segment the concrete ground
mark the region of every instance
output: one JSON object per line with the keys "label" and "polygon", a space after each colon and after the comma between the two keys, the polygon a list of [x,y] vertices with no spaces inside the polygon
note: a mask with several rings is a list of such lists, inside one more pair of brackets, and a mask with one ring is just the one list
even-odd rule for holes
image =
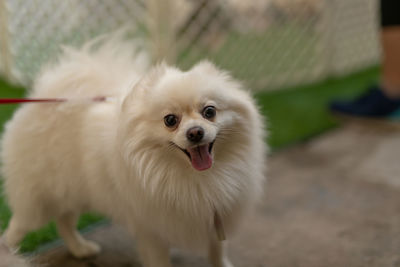
{"label": "concrete ground", "polygon": [[[235,266],[246,267],[331,267],[400,266],[400,123],[396,124],[368,121],[354,121],[345,123],[343,127],[325,134],[310,141],[273,154],[269,160],[269,180],[266,187],[266,193],[255,214],[248,218],[237,236],[231,239],[229,250],[230,257]],[[90,238],[96,240],[102,245],[103,251],[98,257],[82,261],[72,258],[63,246],[52,249],[36,257],[35,262],[59,267],[76,266],[132,267],[140,266],[135,249],[135,244],[122,229],[116,226],[103,226],[86,235]],[[173,251],[172,259],[175,267],[191,266],[195,267],[208,266],[204,259]]]}

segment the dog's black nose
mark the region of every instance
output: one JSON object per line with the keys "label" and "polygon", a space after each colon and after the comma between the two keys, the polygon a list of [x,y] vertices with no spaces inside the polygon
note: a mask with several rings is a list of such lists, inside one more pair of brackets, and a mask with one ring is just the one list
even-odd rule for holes
{"label": "dog's black nose", "polygon": [[188,140],[192,142],[200,142],[204,136],[204,129],[202,127],[196,126],[189,129],[188,128],[186,135]]}

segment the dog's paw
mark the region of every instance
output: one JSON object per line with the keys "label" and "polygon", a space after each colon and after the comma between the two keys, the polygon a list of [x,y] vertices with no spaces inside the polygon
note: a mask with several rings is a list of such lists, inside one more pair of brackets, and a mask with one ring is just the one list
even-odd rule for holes
{"label": "dog's paw", "polygon": [[70,251],[73,256],[80,259],[85,258],[87,258],[95,256],[100,253],[101,249],[101,247],[96,243],[92,241],[86,240],[82,240],[82,242],[81,242],[75,247],[70,248]]}
{"label": "dog's paw", "polygon": [[0,237],[0,266],[9,266],[28,267],[28,263],[23,259],[16,255],[15,254],[15,253],[4,244],[2,239]]}

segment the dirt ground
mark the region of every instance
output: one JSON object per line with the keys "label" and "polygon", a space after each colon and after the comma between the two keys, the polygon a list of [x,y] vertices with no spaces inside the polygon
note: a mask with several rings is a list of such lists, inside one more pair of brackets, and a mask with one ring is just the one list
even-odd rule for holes
{"label": "dirt ground", "polygon": [[[238,234],[231,239],[229,249],[230,258],[236,267],[331,267],[400,266],[400,123],[396,124],[368,121],[355,121],[345,123],[342,127],[304,143],[275,153],[271,156],[268,163],[269,169],[265,195],[255,214],[248,218]],[[84,266],[125,267],[140,266],[135,249],[135,242],[119,227],[107,225],[90,232],[86,236],[101,243],[103,251],[98,257],[82,261],[72,258],[62,245],[35,256],[35,262],[45,263],[50,267]],[[173,264],[178,267],[191,266],[196,267],[209,266],[204,259],[174,251],[172,255]]]}

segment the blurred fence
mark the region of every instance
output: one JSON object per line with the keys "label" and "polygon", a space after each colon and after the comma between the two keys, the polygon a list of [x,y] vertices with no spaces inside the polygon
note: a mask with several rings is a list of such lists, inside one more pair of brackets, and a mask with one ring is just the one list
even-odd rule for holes
{"label": "blurred fence", "polygon": [[62,1],[46,0],[0,0],[0,70],[7,78],[24,84],[28,86],[42,64],[55,58],[60,51],[59,44],[67,44],[78,45],[95,36],[118,29],[123,26],[131,26],[143,40],[155,60],[165,58],[183,68],[188,68],[199,60],[206,58],[210,59],[220,66],[230,71],[238,78],[243,80],[254,90],[267,90],[314,82],[328,77],[347,74],[380,62],[380,52],[378,43],[377,0],[165,0],[66,0]]}

